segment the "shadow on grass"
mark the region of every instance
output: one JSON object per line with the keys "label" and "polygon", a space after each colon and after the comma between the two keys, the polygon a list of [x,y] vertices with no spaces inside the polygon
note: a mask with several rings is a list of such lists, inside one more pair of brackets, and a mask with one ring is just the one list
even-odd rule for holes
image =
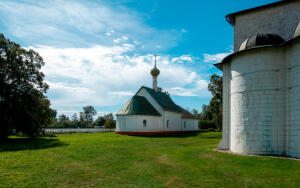
{"label": "shadow on grass", "polygon": [[217,139],[222,138],[221,134],[220,136],[208,135],[203,135],[200,137],[210,139]]}
{"label": "shadow on grass", "polygon": [[173,138],[171,137],[176,138],[180,138],[193,137],[198,135],[200,133],[196,132],[192,132],[190,133],[169,133],[165,134],[161,133],[163,134],[147,135],[133,135],[131,136],[138,137],[142,137],[157,138],[164,138],[168,137],[171,138],[169,137]]}
{"label": "shadow on grass", "polygon": [[41,137],[37,138],[10,138],[4,141],[1,141],[0,144],[0,152],[7,151],[11,151],[30,150],[34,150],[50,148],[55,147],[59,147],[69,145],[63,142],[62,142],[55,138],[50,138]]}

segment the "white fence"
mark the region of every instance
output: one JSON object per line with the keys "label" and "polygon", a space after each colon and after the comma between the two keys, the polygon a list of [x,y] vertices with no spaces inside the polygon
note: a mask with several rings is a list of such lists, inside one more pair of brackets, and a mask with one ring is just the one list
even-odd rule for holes
{"label": "white fence", "polygon": [[68,133],[90,133],[107,132],[114,131],[114,129],[109,130],[111,129],[97,128],[45,128],[43,129],[46,134],[51,134]]}

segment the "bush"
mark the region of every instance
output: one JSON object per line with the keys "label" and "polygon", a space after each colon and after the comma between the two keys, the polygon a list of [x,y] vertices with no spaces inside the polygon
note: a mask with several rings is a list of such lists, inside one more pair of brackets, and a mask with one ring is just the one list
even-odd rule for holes
{"label": "bush", "polygon": [[109,119],[105,121],[104,126],[106,129],[112,129],[116,127],[116,121],[111,119]]}
{"label": "bush", "polygon": [[217,128],[214,122],[215,121],[209,120],[199,120],[198,125],[200,130],[212,129],[216,129]]}

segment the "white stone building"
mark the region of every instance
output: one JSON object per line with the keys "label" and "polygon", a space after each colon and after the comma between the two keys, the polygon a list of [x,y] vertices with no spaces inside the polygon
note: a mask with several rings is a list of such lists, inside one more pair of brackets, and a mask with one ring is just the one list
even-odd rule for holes
{"label": "white stone building", "polygon": [[247,154],[278,155],[282,155],[300,158],[300,0],[294,0],[292,1],[281,1],[267,5],[246,10],[231,14],[225,17],[234,28],[234,53],[225,58],[221,63],[215,65],[223,71],[223,138],[218,147],[238,153]]}
{"label": "white stone building", "polygon": [[163,92],[157,85],[157,78],[160,72],[156,66],[156,59],[155,61],[155,65],[151,72],[153,79],[153,88],[142,86],[137,92],[116,114],[117,123],[115,132],[119,134],[137,135],[140,134],[153,134],[168,133],[181,132],[198,131],[198,122],[196,118],[189,112],[174,103],[167,92]]}

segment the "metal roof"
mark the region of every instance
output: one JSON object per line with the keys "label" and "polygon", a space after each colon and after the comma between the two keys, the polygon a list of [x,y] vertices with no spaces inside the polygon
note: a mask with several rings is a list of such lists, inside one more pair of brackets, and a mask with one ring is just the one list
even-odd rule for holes
{"label": "metal roof", "polygon": [[181,109],[182,113],[182,118],[185,119],[197,119],[196,116],[195,116],[191,113],[183,108],[179,106],[177,106]]}
{"label": "metal roof", "polygon": [[256,34],[251,36],[243,42],[239,50],[243,50],[259,46],[274,45],[279,45],[285,42],[285,40],[280,36],[276,34],[266,33],[258,33]]}
{"label": "metal roof", "polygon": [[293,42],[296,41],[300,40],[300,36],[297,36],[293,38],[278,45],[268,45],[254,46],[250,48],[247,48],[243,50],[240,50],[231,54],[227,56],[219,63],[214,64],[214,66],[221,70],[223,70],[223,66],[224,64],[229,62],[232,58],[238,54],[245,53],[245,52],[254,50],[262,48],[279,47],[285,46],[288,45]]}
{"label": "metal roof", "polygon": [[[115,114],[118,115],[144,115],[161,116],[161,115],[151,104],[144,96],[135,95]],[[161,91],[156,91],[153,89],[143,86],[138,90],[137,94],[143,87],[145,89],[163,109],[163,110],[168,111],[179,113],[181,113],[183,119],[197,119],[195,116],[188,111],[181,107],[175,104],[172,100],[169,95]]]}
{"label": "metal roof", "polygon": [[163,110],[168,111],[181,113],[182,112],[180,108],[173,102],[169,95],[161,91],[156,91],[153,89],[143,86],[141,87],[146,89],[146,90],[154,99],[163,109]]}
{"label": "metal roof", "polygon": [[118,115],[148,115],[157,116],[161,116],[161,115],[148,101],[145,97],[141,96],[135,95],[115,114]]}

